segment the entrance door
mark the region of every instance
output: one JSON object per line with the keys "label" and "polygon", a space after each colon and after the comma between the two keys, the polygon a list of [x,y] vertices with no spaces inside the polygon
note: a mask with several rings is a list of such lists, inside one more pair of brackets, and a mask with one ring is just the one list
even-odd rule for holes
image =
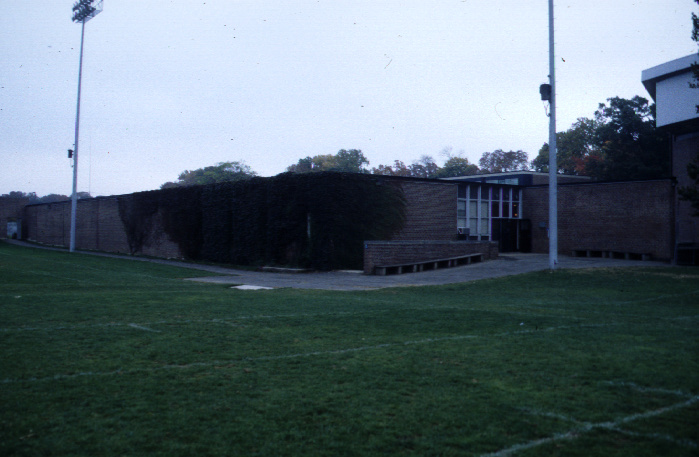
{"label": "entrance door", "polygon": [[492,219],[492,241],[498,241],[499,248],[499,252],[531,252],[531,222],[527,219]]}

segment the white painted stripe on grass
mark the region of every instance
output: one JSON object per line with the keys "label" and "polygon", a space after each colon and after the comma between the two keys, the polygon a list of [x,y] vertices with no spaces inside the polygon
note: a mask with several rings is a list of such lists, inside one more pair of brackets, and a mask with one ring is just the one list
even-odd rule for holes
{"label": "white painted stripe on grass", "polygon": [[147,327],[141,326],[133,323],[129,323],[128,326],[129,327],[144,331],[151,332],[160,333],[160,331],[158,330],[151,329]]}
{"label": "white painted stripe on grass", "polygon": [[483,454],[480,457],[505,457],[521,451],[537,447],[554,442],[564,440],[571,440],[576,438],[583,433],[587,433],[595,429],[605,429],[614,431],[622,425],[627,424],[642,419],[650,418],[662,415],[673,411],[691,406],[699,401],[699,396],[695,396],[683,402],[677,403],[663,408],[627,416],[616,421],[587,424],[582,424],[582,426],[571,430],[567,432],[553,435],[549,437],[531,441],[526,443],[517,444],[508,448],[493,453]]}
{"label": "white painted stripe on grass", "polygon": [[691,440],[687,439],[678,439],[670,435],[657,433],[641,433],[619,428],[610,428],[610,430],[623,434],[635,437],[647,438],[665,441],[672,443],[679,446],[687,447],[695,449],[699,448],[699,445],[695,442]]}
{"label": "white painted stripe on grass", "polygon": [[13,383],[47,381],[73,378],[84,376],[107,376],[117,374],[126,374],[173,369],[186,369],[198,367],[206,367],[226,365],[244,362],[278,360],[316,356],[341,354],[394,347],[450,341],[508,336],[522,334],[536,333],[538,331],[553,331],[559,329],[586,327],[596,327],[607,326],[607,324],[599,324],[597,325],[567,326],[545,328],[538,330],[521,330],[510,332],[502,332],[494,334],[474,335],[458,335],[434,338],[427,338],[394,343],[387,343],[369,346],[331,350],[289,354],[254,357],[246,357],[236,360],[201,362],[194,362],[189,364],[175,365],[164,365],[159,367],[125,370],[117,370],[106,372],[83,372],[75,374],[60,374],[40,378],[34,377],[22,379],[8,379],[0,380],[0,384],[9,384]]}
{"label": "white painted stripe on grass", "polygon": [[[584,320],[588,319],[575,316],[539,315],[530,313],[474,308],[444,307],[435,307],[431,306],[427,308],[376,309],[363,311],[344,311],[313,313],[293,313],[265,315],[245,315],[219,319],[199,319],[167,320],[155,321],[141,325],[174,325],[194,323],[228,323],[233,326],[237,320],[274,319],[312,317],[337,316],[337,317],[366,315],[371,314],[378,314],[399,311],[406,312],[428,310],[446,310],[488,312],[495,314],[509,314],[527,316],[530,320],[540,317],[549,317],[553,319],[573,319]],[[129,323],[109,322],[111,323],[82,324],[47,327],[30,326],[11,328],[0,328],[0,332],[27,331],[45,331],[70,330],[86,328],[115,327],[130,325]],[[612,324],[601,324],[605,326]]]}
{"label": "white painted stripe on grass", "polygon": [[691,398],[693,394],[677,390],[659,388],[647,387],[636,384],[637,383],[618,381],[605,381],[601,384],[617,387],[629,387],[640,392],[649,392],[665,394],[670,394],[679,396],[687,398]]}

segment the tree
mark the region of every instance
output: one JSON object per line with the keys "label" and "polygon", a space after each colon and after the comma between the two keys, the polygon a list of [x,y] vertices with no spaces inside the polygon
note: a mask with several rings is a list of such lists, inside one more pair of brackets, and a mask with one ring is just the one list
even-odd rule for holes
{"label": "tree", "polygon": [[[589,176],[596,180],[652,179],[670,175],[670,158],[667,145],[667,138],[655,129],[655,105],[651,105],[644,97],[636,96],[630,100],[617,97],[609,98],[606,104],[600,103],[594,119],[580,118],[565,132],[557,132],[557,156],[558,172],[562,173]],[[545,143],[532,163],[534,170],[548,173],[548,144]]]}
{"label": "tree", "polygon": [[[695,159],[687,165],[687,172],[690,179],[694,181],[694,185],[680,187],[678,193],[681,199],[690,202],[695,211],[694,215],[699,217],[699,153]],[[694,13],[692,13],[693,28],[692,33],[692,39],[699,44],[699,17]],[[699,64],[693,62],[692,67],[693,78],[697,83],[690,83],[690,88],[699,88]],[[697,105],[696,110],[699,114],[699,105]],[[695,1],[699,4],[699,0]]]}
{"label": "tree", "polygon": [[12,191],[7,194],[0,195],[0,198],[7,199],[26,199],[30,203],[37,202],[38,198],[35,192],[27,193],[20,191]]}
{"label": "tree", "polygon": [[180,174],[176,182],[167,182],[161,185],[161,189],[176,187],[198,185],[211,184],[221,182],[231,182],[249,179],[257,175],[250,167],[242,162],[235,161],[233,162],[222,162],[215,165],[190,171],[186,170]]}
{"label": "tree", "polygon": [[600,157],[595,168],[590,170],[593,178],[604,180],[649,179],[670,176],[670,156],[666,136],[655,129],[655,105],[650,105],[647,99],[636,95],[632,100],[616,97],[608,99],[609,105],[601,104],[595,114],[596,126],[594,138],[594,146]]}
{"label": "tree", "polygon": [[[65,195],[59,194],[53,194],[53,193],[42,197],[37,200],[37,203],[51,203],[63,201],[67,201],[71,199],[71,197]],[[79,194],[78,197],[80,198]]]}
{"label": "tree", "polygon": [[475,175],[479,173],[479,168],[474,164],[469,163],[468,158],[453,156],[448,158],[443,167],[437,172],[436,177],[441,178]]}
{"label": "tree", "polygon": [[369,165],[369,161],[360,150],[356,149],[344,150],[346,149],[341,149],[335,156],[335,164],[336,168],[334,171],[362,173],[368,173],[368,171],[363,165]]}
{"label": "tree", "polygon": [[411,173],[410,169],[401,161],[395,159],[393,167],[389,165],[380,165],[377,167],[373,168],[371,173],[377,175],[395,176],[399,176],[410,177]]}
{"label": "tree", "polygon": [[326,171],[333,171],[355,173],[367,173],[369,172],[364,166],[369,164],[369,160],[364,155],[361,150],[355,149],[347,150],[341,149],[334,155],[329,154],[303,158],[296,163],[287,167],[286,172],[299,173]]}
{"label": "tree", "polygon": [[[691,37],[693,41],[699,43],[699,16],[692,12],[692,19],[693,27]],[[694,82],[690,82],[689,84],[691,88],[699,88],[699,63],[692,63],[691,66]],[[696,105],[696,112],[699,113],[699,105]],[[699,0],[695,0],[696,3],[699,4]]]}
{"label": "tree", "polygon": [[690,202],[695,211],[693,216],[699,216],[699,153],[695,159],[695,160],[687,165],[687,170],[689,178],[694,181],[694,185],[685,186],[678,188],[678,193],[681,199]]}
{"label": "tree", "polygon": [[484,152],[479,162],[479,165],[482,173],[500,173],[514,171],[525,171],[529,169],[528,154],[522,150],[505,152],[500,149],[490,152]]}
{"label": "tree", "polygon": [[410,171],[410,175],[413,177],[424,178],[433,178],[437,177],[437,173],[439,172],[440,168],[435,162],[433,157],[428,155],[422,155],[419,160],[415,161],[408,167]]}
{"label": "tree", "polygon": [[[595,120],[584,118],[579,118],[568,131],[557,133],[557,160],[558,168],[557,173],[573,175],[585,175],[585,170],[588,163],[592,166],[592,162],[599,160],[599,156],[595,154],[594,145],[594,134],[597,126]],[[548,143],[544,143],[537,156],[532,162],[532,167],[535,171],[548,173],[549,169],[549,148]]]}

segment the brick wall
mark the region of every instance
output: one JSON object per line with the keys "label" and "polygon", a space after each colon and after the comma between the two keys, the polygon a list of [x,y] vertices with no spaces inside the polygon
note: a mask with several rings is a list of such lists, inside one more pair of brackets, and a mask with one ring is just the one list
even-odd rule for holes
{"label": "brick wall", "polygon": [[[28,198],[18,198],[0,197],[0,238],[7,238],[7,223],[11,220],[15,221],[23,217],[23,208],[28,202]],[[24,228],[20,228],[23,232]]]}
{"label": "brick wall", "polygon": [[[674,218],[673,209],[674,190],[671,179],[650,181],[558,185],[558,251],[569,256],[573,250],[613,251],[641,254],[650,253],[654,259],[670,260],[674,255],[673,222]],[[548,253],[548,238],[547,234],[548,218],[548,187],[524,188],[522,215],[526,219],[530,219],[532,223],[532,252]]]}
{"label": "brick wall", "polygon": [[[100,198],[78,200],[76,216],[76,250],[95,250],[119,253],[131,253],[123,224],[119,216],[118,197],[98,197]],[[71,201],[31,205],[24,209],[23,227],[25,239],[49,245],[68,247],[70,243],[70,223]],[[182,258],[179,247],[169,239],[162,229],[159,215],[155,215],[153,222],[153,229],[146,243],[138,254],[167,258]]]}
{"label": "brick wall", "polygon": [[495,259],[498,255],[498,242],[456,241],[424,241],[371,241],[365,242],[364,257],[364,273],[372,274],[376,265],[391,265],[414,262],[442,259],[477,253],[483,253],[483,260]]}
{"label": "brick wall", "polygon": [[425,181],[401,180],[400,184],[402,188],[407,202],[406,209],[406,222],[402,231],[392,238],[395,240],[442,240],[447,241],[456,239],[457,216],[457,193],[458,183],[444,183]]}
{"label": "brick wall", "polygon": [[[699,132],[673,137],[673,175],[677,178],[679,187],[690,186],[694,185],[693,181],[689,178],[687,171],[687,165],[699,156]],[[699,217],[694,216],[694,210],[689,202],[681,200],[677,197],[676,206],[677,228],[677,243],[699,243]]]}

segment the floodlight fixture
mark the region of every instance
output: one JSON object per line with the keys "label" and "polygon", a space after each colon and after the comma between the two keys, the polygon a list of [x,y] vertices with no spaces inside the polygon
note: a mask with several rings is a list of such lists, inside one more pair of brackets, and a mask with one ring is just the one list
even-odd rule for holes
{"label": "floodlight fixture", "polygon": [[100,13],[103,9],[103,0],[98,0],[94,6],[95,0],[78,0],[72,7],[73,14],[72,19],[73,22],[86,22]]}
{"label": "floodlight fixture", "polygon": [[85,23],[98,14],[103,10],[103,0],[77,0],[72,7],[73,14],[72,21],[81,23],[82,27],[79,66],[79,71],[76,114],[74,150],[69,152],[69,157],[73,157],[73,184],[71,202],[70,244],[69,249],[71,253],[75,250],[76,226],[77,202],[78,153],[79,149],[79,132],[80,110],[82,72],[83,55],[85,28]]}

